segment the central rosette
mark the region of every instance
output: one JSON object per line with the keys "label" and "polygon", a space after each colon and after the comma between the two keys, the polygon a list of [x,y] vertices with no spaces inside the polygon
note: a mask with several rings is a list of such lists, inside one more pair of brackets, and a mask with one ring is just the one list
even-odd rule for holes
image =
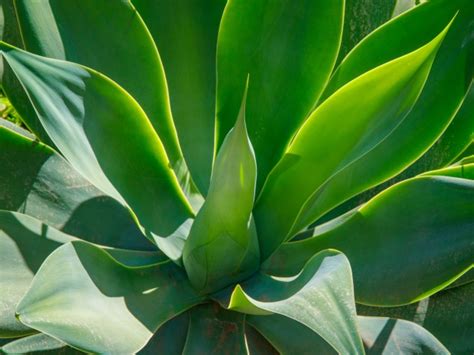
{"label": "central rosette", "polygon": [[254,152],[246,130],[245,115],[245,93],[236,124],[226,137],[218,153],[213,169],[210,186],[206,200],[195,220],[184,248],[183,260],[186,271],[193,286],[202,293],[212,293],[246,278],[258,270],[260,263],[259,245],[255,226],[252,215],[252,211],[254,203],[257,171]]}

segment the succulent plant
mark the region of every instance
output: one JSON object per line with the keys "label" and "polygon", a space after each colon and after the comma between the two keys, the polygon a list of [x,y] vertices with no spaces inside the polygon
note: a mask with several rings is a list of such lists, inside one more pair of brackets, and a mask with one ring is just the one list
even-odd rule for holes
{"label": "succulent plant", "polygon": [[431,0],[387,21],[396,1],[386,1],[384,7],[362,1],[326,0],[133,0],[4,0],[5,30],[0,49],[3,59],[2,88],[28,131],[3,120],[0,126],[0,342],[4,353],[52,352],[56,353],[165,354],[192,354],[449,353],[472,353],[473,297],[474,223],[474,159],[463,153],[472,141],[474,129],[474,2],[470,0]]}

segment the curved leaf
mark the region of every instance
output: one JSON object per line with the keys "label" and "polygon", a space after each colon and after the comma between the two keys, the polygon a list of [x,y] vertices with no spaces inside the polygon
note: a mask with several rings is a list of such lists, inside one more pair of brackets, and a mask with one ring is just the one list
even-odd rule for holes
{"label": "curved leaf", "polygon": [[[33,333],[32,329],[25,327],[15,319],[15,307],[30,285],[34,275],[48,255],[64,243],[77,239],[61,232],[31,217],[18,213],[0,210],[0,333],[0,337],[14,337]],[[164,260],[164,256],[159,253],[122,250],[109,248],[105,251],[123,265],[136,266],[155,264]]]}
{"label": "curved leaf", "polygon": [[439,292],[417,303],[402,307],[388,308],[381,308],[362,306],[358,306],[358,312],[362,314],[376,316],[393,317],[405,319],[412,321],[424,327],[440,340],[453,354],[471,354],[474,350],[474,344],[472,340],[472,335],[474,331],[474,314],[472,311],[472,302],[474,295],[474,283],[472,282],[463,286],[457,287]]}
{"label": "curved leaf", "polygon": [[[165,76],[158,52],[151,36],[139,15],[129,1],[112,1],[76,0],[65,2],[61,0],[35,1],[23,0],[10,0],[14,3],[25,50],[39,55],[78,63],[99,71],[114,80],[134,97],[145,111],[164,145],[173,167],[182,159],[175,128],[171,116]],[[103,14],[113,14],[105,22]],[[37,119],[31,116],[22,116],[27,120]]]}
{"label": "curved leaf", "polygon": [[24,86],[37,111],[42,124],[55,144],[73,167],[101,190],[120,201],[125,200],[135,213],[145,231],[164,237],[171,234],[188,219],[192,217],[192,210],[178,184],[177,179],[170,167],[164,148],[140,106],[121,88],[109,79],[92,70],[73,63],[41,57],[1,44],[3,56]]}
{"label": "curved leaf", "polygon": [[414,323],[403,320],[386,318],[358,316],[358,322],[361,336],[368,355],[385,354],[442,354],[447,355],[451,353],[431,334],[426,330]]}
{"label": "curved leaf", "polygon": [[17,306],[18,319],[26,325],[59,339],[69,345],[89,352],[104,353],[134,353],[143,348],[159,326],[192,306],[201,302],[202,298],[194,293],[183,272],[170,261],[152,266],[131,268],[118,263],[104,251],[90,244],[83,242],[73,242],[60,247],[47,258],[36,275],[29,290]]}
{"label": "curved leaf", "polygon": [[269,171],[280,158],[293,135],[307,116],[319,97],[329,77],[338,53],[342,30],[344,0],[321,1],[305,0],[296,1],[290,0],[271,1],[267,0],[243,1],[229,0],[223,16],[219,32],[217,52],[217,120],[216,141],[219,148],[227,133],[232,127],[239,111],[241,96],[245,86],[245,78],[250,74],[250,81],[247,110],[247,121],[250,139],[255,148],[259,172],[258,176],[257,191],[261,187]]}
{"label": "curved leaf", "polygon": [[16,211],[35,217],[43,222],[64,232],[97,244],[127,249],[148,250],[157,249],[143,236],[128,210],[122,204],[100,191],[78,173],[60,156],[48,147],[37,141],[25,136],[26,131],[16,128],[16,133],[0,121],[0,209]]}
{"label": "curved leaf", "polygon": [[474,196],[474,181],[460,178],[440,176],[428,176],[415,178],[393,186],[380,194],[366,204],[336,219],[316,228],[312,238],[284,244],[268,261],[264,267],[268,272],[280,275],[290,275],[299,269],[314,253],[327,248],[336,248],[346,254],[350,261],[353,271],[356,299],[358,303],[391,306],[414,302],[436,292],[452,282],[472,267],[474,248],[472,241],[472,231],[474,227],[474,207],[472,203]]}
{"label": "curved leaf", "polygon": [[345,0],[344,24],[342,40],[341,46],[338,59],[338,63],[346,56],[349,51],[367,35],[390,19],[396,3],[396,0]]}
{"label": "curved leaf", "polygon": [[253,355],[277,355],[281,353],[275,348],[273,346],[269,341],[256,330],[251,326],[250,326],[248,321],[248,317],[246,317],[245,330],[245,338],[247,343],[248,349],[248,354]]}
{"label": "curved leaf", "polygon": [[194,179],[201,192],[206,193],[209,185],[214,144],[215,100],[216,86],[216,49],[218,26],[227,0],[194,0],[180,1],[158,0],[154,1],[144,0],[132,0],[144,19],[159,49],[165,70],[167,79],[174,121],[177,129],[184,156]]}
{"label": "curved leaf", "polygon": [[393,172],[394,167],[390,159],[383,160],[373,159],[371,153],[384,148],[385,139],[395,131],[415,103],[428,75],[437,50],[448,30],[449,25],[436,38],[416,51],[385,64],[357,78],[338,91],[314,111],[295,137],[282,159],[271,173],[257,201],[255,212],[255,216],[263,258],[267,257],[283,242],[347,198],[369,187],[372,182],[382,180]]}
{"label": "curved leaf", "polygon": [[187,354],[191,355],[200,354],[246,354],[246,347],[244,329],[244,315],[239,313],[226,311],[216,304],[207,304],[195,307],[190,312],[190,322],[186,342],[182,354]]}
{"label": "curved leaf", "polygon": [[287,355],[293,354],[304,355],[312,355],[316,353],[319,355],[333,355],[337,354],[336,350],[317,334],[314,333],[311,329],[296,321],[277,314],[267,316],[247,316],[246,321],[254,327],[277,349],[280,354]]}
{"label": "curved leaf", "polygon": [[189,310],[170,320],[160,327],[143,349],[138,352],[139,355],[153,355],[157,354],[176,355],[182,355],[186,340],[189,326]]}
{"label": "curved leaf", "polygon": [[62,233],[30,217],[12,212],[0,211],[0,337],[15,337],[35,333],[32,329],[26,327],[15,318],[15,309],[16,305],[29,287],[34,275],[46,257],[63,243],[75,240],[70,236]]}
{"label": "curved leaf", "polygon": [[[431,40],[443,30],[447,24],[456,14],[460,10],[445,41],[459,42],[469,37],[469,16],[465,16],[461,13],[468,13],[471,6],[469,0],[437,0],[423,4],[403,15],[388,22],[371,33],[358,44],[346,57],[334,73],[324,92],[323,98],[328,98],[340,88],[361,75],[385,63],[416,50]],[[456,62],[444,59],[435,69],[445,71]],[[449,46],[445,44],[439,51],[449,51],[454,45]],[[456,50],[465,52],[466,48],[461,48]],[[443,90],[443,94],[449,94],[448,90]],[[465,71],[465,65],[461,71]]]}
{"label": "curved leaf", "polygon": [[[474,83],[471,86],[459,110],[458,110],[451,123],[443,134],[438,140],[430,149],[415,165],[423,166],[425,171],[441,167],[453,162],[474,140]],[[421,167],[418,172],[421,172]]]}
{"label": "curved leaf", "polygon": [[83,353],[74,349],[70,348],[65,348],[68,346],[66,344],[60,341],[50,337],[44,334],[36,334],[30,336],[24,337],[13,341],[7,344],[0,348],[5,354],[28,354],[38,352],[41,354],[83,354]]}
{"label": "curved leaf", "polygon": [[235,127],[230,131],[220,149],[215,162],[210,186],[206,201],[199,212],[193,225],[184,248],[183,261],[187,273],[193,286],[202,292],[208,293],[217,291],[231,284],[246,278],[258,270],[260,258],[258,246],[258,241],[252,215],[257,171],[254,152],[247,134],[245,114],[246,91],[245,93]]}
{"label": "curved leaf", "polygon": [[225,299],[225,291],[215,296],[228,309],[255,315],[266,316],[273,314],[279,314],[294,320],[306,326],[319,335],[340,353],[363,353],[362,346],[357,330],[355,308],[353,302],[353,290],[350,265],[346,257],[337,251],[327,250],[316,255],[308,261],[300,273],[293,277],[287,278],[278,278],[263,274],[258,274],[251,279],[236,286],[228,300]]}

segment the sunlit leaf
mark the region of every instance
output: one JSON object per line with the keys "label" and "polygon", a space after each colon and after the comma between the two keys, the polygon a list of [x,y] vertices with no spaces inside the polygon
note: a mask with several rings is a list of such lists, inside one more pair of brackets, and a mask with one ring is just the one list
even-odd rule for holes
{"label": "sunlit leaf", "polygon": [[313,112],[287,149],[283,158],[271,173],[257,201],[255,212],[255,216],[263,258],[268,257],[280,244],[337,205],[353,195],[390,176],[397,168],[391,159],[378,159],[376,155],[387,148],[385,142],[398,128],[415,103],[423,87],[438,49],[450,25],[429,43],[417,50],[376,68],[357,78],[339,90]]}
{"label": "sunlit leaf", "polygon": [[228,131],[232,128],[240,106],[241,94],[244,90],[246,76],[250,75],[247,116],[249,135],[256,152],[257,162],[259,171],[257,189],[261,187],[269,171],[279,160],[291,138],[312,109],[325,86],[336,60],[342,33],[344,0],[319,1],[309,0],[259,0],[249,1],[229,0],[223,15],[219,32],[217,52],[217,146],[221,145]]}

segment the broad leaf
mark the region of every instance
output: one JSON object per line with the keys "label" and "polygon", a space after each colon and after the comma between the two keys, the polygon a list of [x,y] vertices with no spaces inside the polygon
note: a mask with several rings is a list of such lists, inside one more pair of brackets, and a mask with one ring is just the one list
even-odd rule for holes
{"label": "broad leaf", "polygon": [[[22,325],[15,317],[15,307],[29,287],[34,276],[42,263],[53,251],[64,243],[77,239],[61,232],[31,217],[18,213],[0,210],[0,333],[0,337],[4,336],[13,337],[32,333],[32,330]],[[162,253],[134,251],[107,248],[106,250],[116,261],[129,266],[138,266],[154,264],[165,260]]]}
{"label": "broad leaf", "polygon": [[381,308],[361,306],[358,305],[358,312],[365,315],[391,317],[406,319],[414,322],[425,328],[444,344],[452,354],[472,354],[474,350],[474,346],[472,340],[472,335],[474,332],[474,314],[472,311],[472,302],[474,295],[474,283],[472,282],[463,286],[457,287],[440,292],[415,304],[403,307],[389,308]]}
{"label": "broad leaf", "polygon": [[118,263],[104,251],[90,244],[82,242],[73,242],[60,247],[47,258],[33,280],[31,287],[17,306],[17,313],[20,321],[30,327],[55,337],[69,345],[87,352],[104,353],[134,353],[143,348],[160,325],[196,304],[201,302],[202,298],[194,293],[184,273],[170,261],[147,267],[128,267]]}
{"label": "broad leaf", "polygon": [[216,304],[206,304],[193,308],[190,312],[190,321],[185,346],[182,353],[186,355],[205,354],[246,354],[246,346],[244,330],[244,315],[234,312],[226,311]]}
{"label": "broad leaf", "polygon": [[184,347],[186,342],[189,325],[189,310],[170,320],[160,327],[143,349],[139,351],[138,355],[153,355],[157,354],[176,355],[182,355]]}
{"label": "broad leaf", "polygon": [[[145,111],[164,145],[173,167],[181,161],[181,154],[176,132],[171,115],[165,77],[157,49],[144,23],[129,1],[109,1],[81,0],[64,1],[60,0],[37,1],[21,0],[7,0],[14,3],[24,47],[27,51],[47,57],[75,62],[99,71],[114,80],[134,97]],[[27,121],[37,118],[29,116],[22,116]],[[117,117],[117,121],[122,125],[127,124]],[[114,14],[105,18],[105,14]]]}
{"label": "broad leaf", "polygon": [[174,121],[177,129],[184,156],[194,179],[202,193],[206,193],[209,185],[214,145],[215,99],[216,89],[216,49],[218,26],[227,0],[193,0],[181,1],[159,0],[152,1],[146,0],[133,0],[134,4],[145,21],[159,49],[166,74]]}
{"label": "broad leaf", "polygon": [[[468,14],[471,6],[469,0],[439,0],[426,3],[378,28],[361,41],[346,57],[333,74],[322,98],[328,98],[340,88],[359,76],[374,68],[417,49],[427,43],[443,30],[448,23],[460,9],[462,13],[458,14],[447,37],[445,42],[451,41],[460,43],[470,35]],[[449,60],[445,58],[436,69],[444,72],[456,63],[454,56]],[[439,50],[448,51],[456,45],[445,45]],[[464,47],[455,50],[464,52],[468,49]],[[455,69],[460,69],[464,72],[467,65]],[[446,89],[443,93],[450,93]],[[386,45],[388,40],[391,45]]]}
{"label": "broad leaf", "polygon": [[[363,341],[366,353],[371,355],[380,354],[447,354],[445,347],[431,334],[417,324],[403,320],[374,317],[366,317],[358,316],[358,328]],[[281,354],[336,354],[335,350],[330,347],[324,340],[316,335],[308,328],[290,319],[281,316],[274,315],[265,317],[248,317],[246,321],[254,326],[278,349]]]}
{"label": "broad leaf", "polygon": [[363,340],[367,355],[390,354],[442,354],[447,355],[451,353],[431,334],[426,330],[414,323],[403,320],[377,317],[368,317],[358,316],[358,322],[361,336]]}
{"label": "broad leaf", "polygon": [[143,236],[128,209],[124,207],[121,203],[106,195],[85,179],[77,172],[60,156],[51,149],[41,143],[26,136],[27,132],[19,128],[14,133],[12,125],[7,126],[0,121],[0,209],[16,211],[32,216],[53,227],[75,236],[97,244],[127,249],[150,250],[157,249]]}
{"label": "broad leaf", "polygon": [[219,32],[217,52],[217,135],[216,140],[219,147],[227,133],[232,127],[240,107],[241,94],[244,90],[246,76],[250,75],[247,116],[250,138],[255,149],[259,171],[257,187],[261,187],[269,171],[280,158],[293,135],[307,116],[316,102],[328,80],[336,59],[341,38],[344,6],[344,0],[319,1],[309,0],[259,0],[249,1],[229,0],[225,9]]}
{"label": "broad leaf", "polygon": [[[437,168],[447,163],[455,151],[467,143],[471,122],[464,113],[464,109],[453,119],[467,92],[473,76],[472,56],[474,45],[471,20],[474,15],[474,2],[467,0],[439,0],[425,3],[388,23],[375,31],[360,43],[348,56],[338,69],[332,78],[325,95],[327,96],[346,83],[363,73],[420,45],[437,33],[453,15],[458,14],[438,53],[429,77],[421,95],[416,105],[397,130],[385,140],[384,149],[371,152],[373,161],[390,161],[399,172],[420,158],[430,145],[435,144],[424,156],[394,181],[411,177],[423,171]],[[416,139],[412,137],[413,132],[423,132],[416,135]],[[444,136],[439,137],[448,126]],[[393,185],[393,181],[385,186]]]}
{"label": "broad leaf", "polygon": [[5,354],[29,354],[38,352],[43,355],[50,354],[83,354],[83,353],[74,349],[70,348],[64,343],[45,334],[37,334],[14,340],[0,348]]}
{"label": "broad leaf", "polygon": [[63,243],[71,241],[72,237],[53,229],[30,217],[12,212],[0,211],[0,337],[15,337],[30,334],[34,331],[20,323],[15,317],[15,309],[16,305],[29,287],[34,275],[46,257]]}
{"label": "broad leaf", "polygon": [[254,327],[277,349],[280,354],[288,355],[293,354],[310,355],[314,354],[323,355],[333,355],[337,354],[336,350],[317,334],[314,333],[311,329],[300,323],[292,319],[275,314],[268,316],[247,316],[246,322]]}
{"label": "broad leaf", "polygon": [[428,176],[415,178],[393,186],[377,196],[366,204],[338,218],[316,228],[311,238],[282,245],[264,267],[268,272],[280,275],[291,275],[302,267],[309,258],[315,253],[328,248],[335,248],[345,253],[350,260],[353,271],[356,299],[359,303],[388,306],[392,306],[414,302],[436,292],[452,282],[472,267],[474,248],[472,241],[474,214],[474,181],[455,177],[437,176]]}
{"label": "broad leaf", "polygon": [[341,353],[362,353],[362,345],[357,330],[355,309],[353,298],[353,290],[350,265],[346,257],[337,251],[328,250],[320,253],[313,257],[296,276],[288,278],[277,278],[261,273],[235,287],[229,299],[225,299],[226,290],[216,295],[218,300],[229,309],[255,315],[266,316],[273,314],[279,314],[294,320],[306,326],[320,336],[335,349]]}
{"label": "broad leaf", "polygon": [[385,141],[399,126],[415,103],[423,87],[440,44],[449,29],[449,25],[429,43],[417,50],[374,69],[357,78],[338,91],[314,111],[297,134],[282,159],[271,173],[257,201],[255,212],[255,216],[263,258],[268,257],[280,244],[349,197],[371,186],[372,182],[379,182],[392,174],[395,169],[391,159],[373,159],[373,153],[386,150]]}
{"label": "broad leaf", "polygon": [[234,128],[230,131],[220,149],[215,162],[209,190],[206,201],[199,212],[193,225],[184,248],[183,260],[186,271],[194,287],[203,292],[214,292],[241,280],[253,274],[259,267],[259,255],[258,242],[252,215],[257,171],[255,157],[252,146],[247,134],[246,123],[246,90],[242,100],[241,108]]}
{"label": "broad leaf", "polygon": [[192,210],[178,184],[177,179],[170,167],[164,148],[142,109],[123,89],[109,79],[92,70],[73,63],[37,56],[1,43],[2,54],[28,93],[44,128],[60,151],[75,169],[101,190],[120,201],[125,201],[133,210],[147,234],[152,233],[162,237],[170,235],[188,219],[192,217]]}

